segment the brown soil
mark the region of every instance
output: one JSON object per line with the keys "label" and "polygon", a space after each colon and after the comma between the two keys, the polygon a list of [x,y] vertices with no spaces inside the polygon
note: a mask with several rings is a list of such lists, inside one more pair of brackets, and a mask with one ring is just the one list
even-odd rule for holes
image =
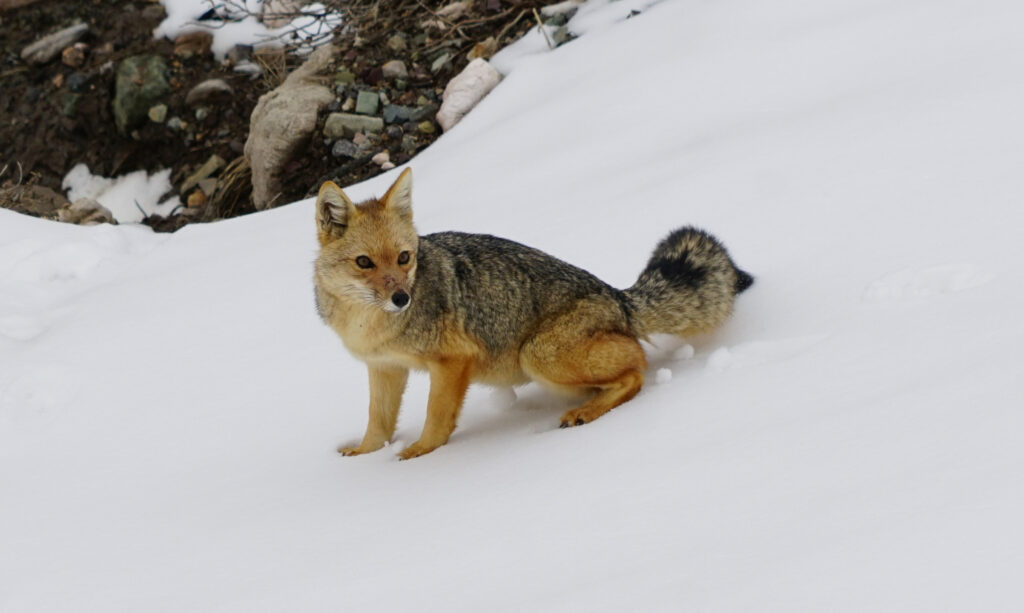
{"label": "brown soil", "polygon": [[[151,34],[163,18],[162,6],[153,2],[41,0],[0,14],[0,169],[7,168],[0,185],[18,182],[42,185],[60,191],[62,178],[76,164],[86,162],[92,173],[110,177],[141,169],[151,172],[170,167],[175,187],[214,153],[235,165],[232,197],[199,214],[146,219],[156,230],[174,230],[189,222],[251,213],[242,150],[248,131],[250,113],[260,95],[270,90],[299,61],[290,55],[254,81],[218,63],[209,53],[188,58],[175,57],[171,40],[155,40]],[[339,50],[336,66],[353,72],[356,81],[340,88],[333,111],[362,88],[385,93],[394,103],[414,105],[418,99],[438,103],[445,84],[468,63],[467,51],[493,36],[499,49],[535,25],[533,9],[546,3],[540,0],[474,0],[464,14],[454,18],[439,18],[434,11],[448,3],[431,0],[351,0],[345,3],[346,25],[334,38]],[[172,131],[165,123],[148,123],[130,136],[119,135],[111,112],[115,68],[124,57],[155,53],[167,57],[172,91],[162,102],[168,106],[167,118],[179,117],[190,126],[184,131]],[[288,168],[283,203],[310,195],[328,177],[345,186],[382,172],[366,155],[343,163],[331,156],[330,147],[317,136],[306,154]],[[22,49],[41,37],[79,21],[90,24],[90,32],[81,40],[89,45],[84,64],[76,68],[64,65],[59,57],[42,66],[28,65],[19,57]],[[433,133],[408,124],[381,136],[378,150],[388,150],[394,163],[403,163],[441,134],[435,123]],[[206,106],[208,114],[201,122],[183,100],[193,85],[212,77],[229,82],[236,94]],[[406,84],[383,83],[379,66],[392,59],[404,60],[410,74]],[[404,50],[395,50],[386,43],[398,31],[410,42]],[[430,68],[444,53],[452,59],[435,71]],[[89,79],[76,93],[69,86],[82,76]]]}

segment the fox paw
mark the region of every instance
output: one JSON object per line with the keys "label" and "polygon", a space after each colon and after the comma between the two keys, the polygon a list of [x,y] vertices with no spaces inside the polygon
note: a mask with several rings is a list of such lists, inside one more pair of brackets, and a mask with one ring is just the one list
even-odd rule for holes
{"label": "fox paw", "polygon": [[438,447],[425,444],[419,442],[415,442],[396,455],[402,460],[408,460],[429,453]]}
{"label": "fox paw", "polygon": [[375,446],[370,446],[361,444],[357,446],[341,447],[337,449],[338,453],[344,456],[353,456],[373,452],[383,447],[383,444]]}
{"label": "fox paw", "polygon": [[559,428],[565,428],[583,425],[592,421],[601,415],[593,415],[591,411],[588,411],[580,408],[569,411],[562,416]]}

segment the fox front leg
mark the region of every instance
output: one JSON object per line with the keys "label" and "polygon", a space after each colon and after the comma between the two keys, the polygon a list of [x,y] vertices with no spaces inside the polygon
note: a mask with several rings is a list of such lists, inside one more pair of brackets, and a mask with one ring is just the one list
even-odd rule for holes
{"label": "fox front leg", "polygon": [[367,428],[362,442],[358,446],[338,448],[339,453],[346,456],[358,455],[378,450],[391,440],[395,429],[401,401],[406,385],[409,371],[404,367],[368,366],[370,389],[369,418]]}
{"label": "fox front leg", "polygon": [[402,459],[410,459],[428,453],[445,444],[453,431],[470,381],[470,362],[452,359],[429,365],[430,388],[425,425],[420,438],[398,455]]}

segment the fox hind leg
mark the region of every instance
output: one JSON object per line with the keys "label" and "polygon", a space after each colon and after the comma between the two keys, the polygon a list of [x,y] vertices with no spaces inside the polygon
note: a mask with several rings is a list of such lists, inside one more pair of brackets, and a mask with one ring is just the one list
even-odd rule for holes
{"label": "fox hind leg", "polygon": [[568,427],[581,425],[595,420],[613,408],[633,398],[643,386],[646,359],[642,348],[636,339],[623,334],[607,332],[584,336],[563,331],[554,326],[552,330],[537,335],[523,347],[520,357],[524,371],[533,379],[552,387],[577,391],[592,391],[597,392],[580,406],[570,410],[561,417],[560,427]]}

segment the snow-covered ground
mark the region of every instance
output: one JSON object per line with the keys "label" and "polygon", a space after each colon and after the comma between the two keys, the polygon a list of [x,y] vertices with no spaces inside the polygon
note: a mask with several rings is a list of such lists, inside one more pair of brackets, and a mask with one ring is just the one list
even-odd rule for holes
{"label": "snow-covered ground", "polygon": [[[132,226],[82,228],[0,212],[0,611],[168,611],[1016,611],[1024,609],[1024,487],[1024,287],[1021,283],[1024,163],[1024,4],[1010,0],[759,2],[594,0],[571,23],[582,38],[550,53],[533,41],[499,59],[509,76],[476,110],[414,161],[416,215],[421,233],[450,229],[498,233],[544,249],[621,286],[631,284],[655,242],[674,226],[695,223],[717,234],[757,280],[723,330],[687,343],[663,338],[651,352],[647,386],[636,399],[583,428],[557,429],[567,402],[529,385],[516,391],[473,388],[451,443],[422,458],[398,463],[393,453],[416,438],[424,417],[426,378],[413,377],[394,446],[368,456],[341,458],[333,449],[359,438],[365,425],[366,373],[314,314],[310,276],[315,244],[311,202],[163,236]],[[355,199],[382,192],[398,170],[348,190]]]}

